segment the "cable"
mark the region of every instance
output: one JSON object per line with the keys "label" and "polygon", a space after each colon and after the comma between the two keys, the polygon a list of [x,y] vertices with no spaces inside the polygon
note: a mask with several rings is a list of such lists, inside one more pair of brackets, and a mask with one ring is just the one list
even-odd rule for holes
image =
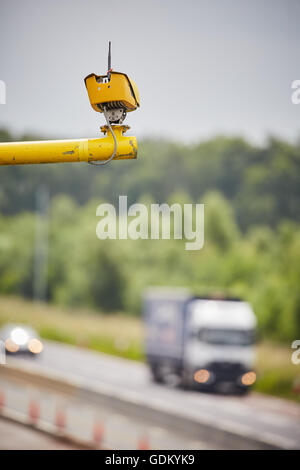
{"label": "cable", "polygon": [[105,165],[111,161],[115,157],[117,149],[117,140],[111,125],[108,118],[106,111],[106,107],[104,105],[103,110],[103,112],[109,129],[113,137],[115,146],[114,149],[113,153],[110,158],[104,161],[89,161],[88,163],[93,165],[100,166]]}

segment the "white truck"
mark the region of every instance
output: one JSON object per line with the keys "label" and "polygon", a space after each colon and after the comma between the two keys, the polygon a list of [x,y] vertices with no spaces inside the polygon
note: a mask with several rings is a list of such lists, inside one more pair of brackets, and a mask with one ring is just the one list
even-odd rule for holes
{"label": "white truck", "polygon": [[250,305],[246,302],[239,299],[202,297],[193,297],[188,290],[181,289],[153,288],[145,292],[143,302],[143,315],[145,326],[145,347],[146,357],[155,381],[172,385],[181,385],[187,388],[216,389],[245,393],[256,380],[256,375],[253,369],[255,354],[254,346],[255,338],[256,318]]}

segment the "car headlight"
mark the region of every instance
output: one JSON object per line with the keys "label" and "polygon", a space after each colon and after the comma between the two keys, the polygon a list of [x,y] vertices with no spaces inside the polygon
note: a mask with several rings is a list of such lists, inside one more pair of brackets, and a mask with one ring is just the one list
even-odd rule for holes
{"label": "car headlight", "polygon": [[28,343],[28,348],[31,353],[35,354],[39,354],[43,350],[43,346],[42,342],[38,339],[34,338],[35,339],[31,339]]}
{"label": "car headlight", "polygon": [[12,339],[8,338],[5,342],[5,348],[8,352],[12,353],[16,353],[19,349],[19,345],[16,344]]}
{"label": "car headlight", "polygon": [[28,338],[28,333],[22,328],[21,328],[18,327],[13,329],[10,336],[12,341],[19,346],[23,346],[28,342],[29,336]]}

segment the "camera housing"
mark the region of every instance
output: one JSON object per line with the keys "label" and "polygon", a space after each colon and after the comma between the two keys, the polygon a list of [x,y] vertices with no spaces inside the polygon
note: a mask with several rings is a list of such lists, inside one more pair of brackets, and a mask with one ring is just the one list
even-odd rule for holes
{"label": "camera housing", "polygon": [[108,110],[123,108],[125,112],[130,112],[136,110],[139,105],[139,94],[137,86],[134,81],[129,78],[126,74],[118,72],[111,71],[106,75],[101,75],[99,76],[93,73],[88,75],[85,79],[85,83],[91,105],[96,112],[103,112],[104,107]]}

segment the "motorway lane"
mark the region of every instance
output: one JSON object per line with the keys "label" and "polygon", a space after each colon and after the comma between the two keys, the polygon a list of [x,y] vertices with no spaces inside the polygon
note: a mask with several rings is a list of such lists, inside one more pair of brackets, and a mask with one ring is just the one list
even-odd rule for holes
{"label": "motorway lane", "polygon": [[18,362],[27,361],[33,361],[46,369],[83,378],[94,384],[107,384],[128,395],[132,399],[145,400],[148,405],[164,407],[179,415],[190,416],[201,422],[209,422],[241,434],[259,435],[267,442],[289,448],[300,448],[300,406],[284,400],[252,393],[244,397],[217,395],[173,389],[152,383],[147,366],[139,363],[53,342],[46,342],[44,351],[39,358],[20,358]]}

